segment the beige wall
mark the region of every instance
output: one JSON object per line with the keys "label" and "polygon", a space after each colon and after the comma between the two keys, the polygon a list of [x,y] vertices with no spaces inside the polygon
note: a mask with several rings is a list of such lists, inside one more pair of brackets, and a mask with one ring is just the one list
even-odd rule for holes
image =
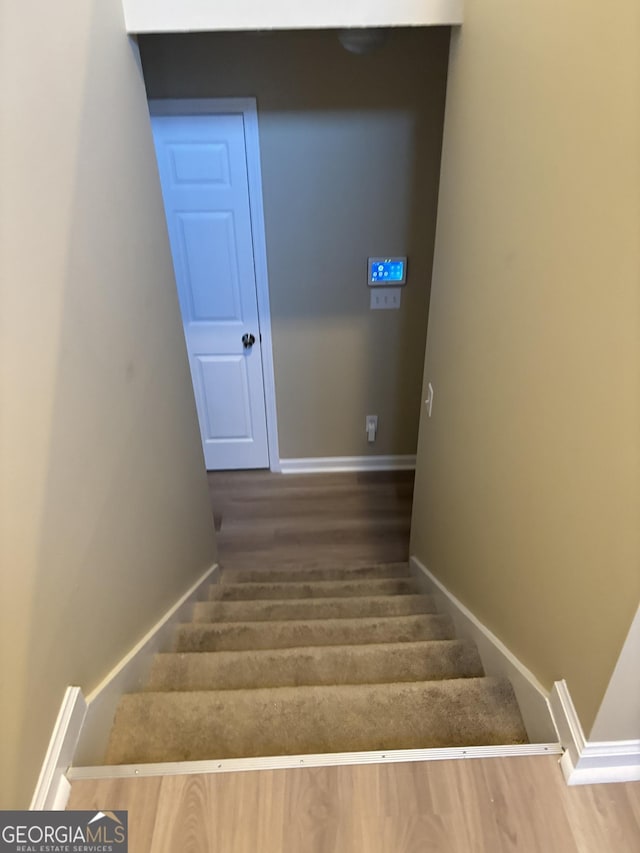
{"label": "beige wall", "polygon": [[0,806],[28,806],[65,687],[74,683],[89,691],[214,559],[215,548],[206,483],[141,76],[123,27],[121,0],[67,0],[51,5],[25,0],[19,4],[3,4],[0,31],[0,205],[0,323],[1,428],[0,433],[0,601],[2,696]]}
{"label": "beige wall", "polygon": [[[382,51],[366,57],[351,56],[339,45],[335,33],[225,34],[141,37],[141,53],[150,97],[201,97],[256,96],[258,102],[280,449],[282,458],[374,454],[410,454],[415,453],[435,221],[448,45],[448,29],[396,31]],[[409,256],[409,278],[400,311],[370,311],[366,274],[366,257],[385,253]],[[365,415],[379,414],[379,435],[375,446],[366,443]]]}
{"label": "beige wall", "polygon": [[608,741],[616,739],[627,740],[640,740],[640,607],[635,615],[597,715],[590,736],[594,741]]}
{"label": "beige wall", "polygon": [[439,212],[425,376],[435,387],[433,418],[422,418],[411,550],[550,687],[554,679],[565,677],[588,735],[640,597],[640,402],[640,89],[638,40],[640,8],[635,0],[619,0],[612,4],[492,0],[467,0],[464,26],[451,45]]}

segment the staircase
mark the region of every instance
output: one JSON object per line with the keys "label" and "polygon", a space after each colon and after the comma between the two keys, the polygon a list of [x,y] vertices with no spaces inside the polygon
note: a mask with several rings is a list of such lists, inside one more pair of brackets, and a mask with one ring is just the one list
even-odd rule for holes
{"label": "staircase", "polygon": [[339,752],[526,743],[527,737],[510,682],[485,676],[475,645],[456,639],[450,617],[437,613],[432,597],[420,593],[406,563],[366,564],[320,568],[223,569],[219,582],[210,586],[209,600],[195,604],[192,621],[177,627],[173,651],[156,656],[145,691],[123,696],[118,707],[104,763],[127,764]]}

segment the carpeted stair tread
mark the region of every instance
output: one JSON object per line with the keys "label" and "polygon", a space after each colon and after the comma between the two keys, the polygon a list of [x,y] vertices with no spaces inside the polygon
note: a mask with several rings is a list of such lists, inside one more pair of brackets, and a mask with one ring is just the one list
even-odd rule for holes
{"label": "carpeted stair tread", "polygon": [[370,643],[403,642],[446,639],[454,639],[455,635],[452,621],[449,616],[438,614],[420,614],[418,615],[348,619],[298,620],[263,622],[185,623],[177,627],[174,648],[174,652],[187,652],[287,648],[302,646],[347,645],[361,645]]}
{"label": "carpeted stair tread", "polygon": [[126,764],[283,755],[503,744],[528,742],[511,685],[504,679],[485,678],[419,682],[329,686],[287,687],[247,690],[140,693],[124,696],[119,705],[107,752],[106,764]]}
{"label": "carpeted stair tread", "polygon": [[221,583],[261,583],[266,580],[277,583],[292,582],[327,581],[336,581],[364,579],[389,579],[396,578],[411,579],[411,574],[407,563],[391,563],[389,564],[370,564],[345,568],[330,566],[325,568],[317,567],[303,567],[272,569],[252,569],[238,570],[225,568],[221,575]]}
{"label": "carpeted stair tread", "polygon": [[235,601],[219,601],[199,602],[195,604],[192,618],[194,622],[265,621],[321,619],[332,618],[352,618],[403,615],[423,613],[435,613],[436,609],[433,597],[425,595],[414,594],[407,595],[354,597],[286,599],[280,600],[275,599]]}
{"label": "carpeted stair tread", "polygon": [[421,681],[450,678],[482,677],[483,669],[476,646],[472,643],[456,640],[440,640],[410,643],[374,644],[359,646],[327,646],[280,649],[172,654],[168,653],[155,655],[147,688],[152,691],[216,690],[291,686]]}
{"label": "carpeted stair tread", "polygon": [[326,598],[358,596],[403,595],[419,592],[412,578],[392,578],[390,579],[364,579],[341,581],[322,581],[273,583],[269,582],[229,584],[224,583],[212,584],[209,591],[209,600],[241,600],[301,598],[312,598],[319,597]]}

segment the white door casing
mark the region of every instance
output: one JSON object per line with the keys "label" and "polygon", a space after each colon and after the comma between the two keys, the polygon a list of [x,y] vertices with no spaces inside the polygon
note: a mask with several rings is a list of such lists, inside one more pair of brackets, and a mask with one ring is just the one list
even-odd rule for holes
{"label": "white door casing", "polygon": [[[150,110],[170,241],[207,469],[266,468],[278,469],[278,458],[268,296],[255,101],[151,101]],[[246,335],[253,344],[245,347]]]}

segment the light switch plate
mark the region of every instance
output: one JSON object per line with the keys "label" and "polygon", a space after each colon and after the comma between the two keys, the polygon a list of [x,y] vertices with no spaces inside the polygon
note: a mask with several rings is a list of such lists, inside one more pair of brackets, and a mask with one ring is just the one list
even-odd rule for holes
{"label": "light switch plate", "polygon": [[391,310],[400,308],[401,300],[401,289],[397,287],[383,288],[378,287],[370,290],[370,308],[373,310]]}

